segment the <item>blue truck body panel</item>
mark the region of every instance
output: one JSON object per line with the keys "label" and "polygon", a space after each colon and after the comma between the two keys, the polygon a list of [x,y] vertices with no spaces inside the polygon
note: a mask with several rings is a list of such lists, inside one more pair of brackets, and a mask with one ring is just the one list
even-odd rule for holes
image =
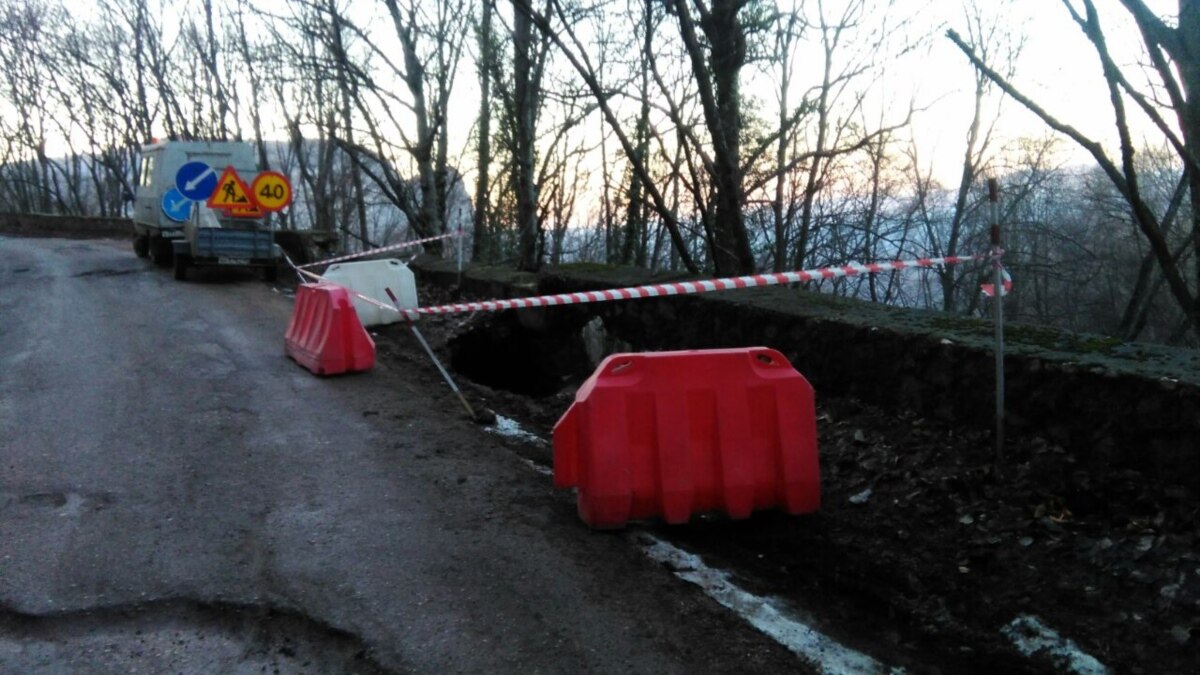
{"label": "blue truck body panel", "polygon": [[195,243],[192,255],[197,258],[212,258],[249,261],[253,260],[274,262],[273,237],[272,232],[265,230],[248,230],[213,228],[196,228],[195,233]]}

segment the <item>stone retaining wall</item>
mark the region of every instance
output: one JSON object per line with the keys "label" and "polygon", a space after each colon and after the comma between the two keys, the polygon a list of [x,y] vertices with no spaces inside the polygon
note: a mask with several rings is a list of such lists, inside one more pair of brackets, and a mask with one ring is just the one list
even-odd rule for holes
{"label": "stone retaining wall", "polygon": [[133,238],[133,229],[131,221],[126,218],[109,218],[32,214],[0,213],[0,234],[20,236],[77,238]]}

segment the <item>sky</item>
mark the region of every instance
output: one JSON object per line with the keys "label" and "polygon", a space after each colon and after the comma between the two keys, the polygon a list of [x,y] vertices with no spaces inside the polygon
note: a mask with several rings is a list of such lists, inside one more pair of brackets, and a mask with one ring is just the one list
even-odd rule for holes
{"label": "sky", "polygon": [[[1110,147],[1115,141],[1115,124],[1111,105],[1095,51],[1059,0],[1016,0],[997,19],[1025,41],[1012,82],[1051,114]],[[947,38],[936,39],[917,59],[917,66],[909,71],[917,77],[916,90],[938,104],[914,124],[916,137],[936,164],[936,175],[953,179],[960,169],[966,129],[970,121],[973,80],[972,69],[964,54]],[[1137,65],[1142,55],[1136,29],[1116,0],[1096,0],[1111,50],[1120,64],[1134,66],[1126,70],[1134,84],[1142,81]],[[1045,124],[1016,101],[994,95],[992,110],[999,104],[996,131],[1002,138],[1037,137],[1049,132]],[[937,8],[948,25],[965,35],[965,23],[960,1],[937,0],[929,5]],[[1085,163],[1091,158],[1070,142],[1062,143],[1062,151],[1068,161]],[[1147,121],[1135,112],[1135,135],[1154,136]],[[1152,8],[1170,12],[1172,2],[1149,2]]]}
{"label": "sky", "polygon": [[[894,26],[907,18],[910,26],[890,36],[893,43],[923,41],[919,47],[903,57],[882,65],[886,68],[874,92],[874,116],[889,122],[902,120],[910,102],[921,109],[914,118],[911,130],[922,160],[943,183],[954,184],[960,171],[967,127],[971,116],[973,73],[966,57],[943,35],[948,26],[967,34],[963,0],[893,0],[885,18]],[[1025,41],[1013,82],[1055,115],[1101,141],[1111,142],[1113,135],[1112,112],[1094,52],[1059,0],[974,0],[1002,29]],[[465,170],[471,163],[470,133],[478,110],[478,90],[473,63],[461,64],[450,113],[451,149],[462,157]],[[1047,134],[1044,124],[1014,101],[992,94],[986,124],[994,116],[999,140]],[[1096,0],[1119,62],[1135,64],[1140,56],[1136,33],[1117,0]],[[352,14],[383,36],[391,30],[386,10],[379,0],[356,0]],[[748,67],[743,73],[743,94],[761,97],[769,108],[774,105],[773,76]],[[821,54],[809,51],[796,54],[798,89],[818,76]],[[784,9],[798,3],[813,17],[819,0],[775,0]],[[67,8],[84,16],[95,11],[93,2],[65,0]],[[1069,143],[1062,143],[1063,150],[1072,162],[1088,162],[1088,158]],[[176,13],[201,12],[199,0],[185,0],[175,6]],[[827,15],[838,15],[847,0],[822,0]],[[1178,10],[1172,0],[1150,0],[1151,7],[1168,13]],[[180,22],[167,15],[164,25],[176,25]],[[677,30],[669,20],[661,30]],[[623,16],[613,24],[630,21]],[[499,0],[505,14],[508,4]],[[880,14],[869,18],[880,22]]]}

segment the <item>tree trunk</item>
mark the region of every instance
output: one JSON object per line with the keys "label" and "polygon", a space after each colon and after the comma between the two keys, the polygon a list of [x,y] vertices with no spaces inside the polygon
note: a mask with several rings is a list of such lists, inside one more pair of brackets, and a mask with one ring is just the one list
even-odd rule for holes
{"label": "tree trunk", "polygon": [[[976,150],[980,138],[979,134],[981,123],[986,80],[982,75],[977,74],[973,116],[968,131],[967,139],[950,231],[945,245],[938,255],[957,256],[970,190],[974,183],[981,159],[982,148],[978,154]],[[948,312],[955,312],[956,304],[957,276],[952,266],[945,266],[937,272],[942,288],[943,301],[942,310]]]}
{"label": "tree trunk", "polygon": [[747,0],[715,0],[706,12],[702,6],[699,26],[709,40],[710,50],[707,61],[695,32],[688,0],[674,0],[682,35],[698,85],[706,122],[714,145],[712,173],[716,204],[713,223],[712,256],[717,273],[722,275],[752,273],[755,269],[755,261],[750,248],[742,210],[744,201],[740,150],[741,116],[740,71],[746,60],[745,35],[737,15]]}
{"label": "tree trunk", "polygon": [[790,48],[792,40],[792,31],[797,17],[793,14],[786,25],[779,28],[776,40],[776,56],[780,59],[779,88],[779,124],[780,131],[776,147],[776,164],[777,172],[773,197],[771,202],[774,230],[774,250],[773,271],[778,272],[785,272],[787,267],[787,253],[788,223],[785,219],[784,208],[785,187],[788,179],[788,172],[784,170],[788,162],[788,151],[792,136],[788,126],[789,120],[788,100],[791,80]]}
{"label": "tree trunk", "polygon": [[[812,232],[816,194],[820,187],[823,169],[830,160],[824,157],[829,131],[829,98],[832,86],[833,46],[829,40],[827,32],[823,32],[824,37],[824,55],[823,76],[818,104],[817,137],[810,166],[807,172],[806,181],[800,216],[800,229],[795,250],[794,269],[804,269],[810,253],[810,241]],[[823,31],[827,30],[822,22]]]}
{"label": "tree trunk", "polygon": [[[650,125],[649,74],[653,45],[653,0],[646,0],[643,4],[643,38],[640,91],[641,103],[636,130],[636,161],[645,165],[649,154]],[[632,175],[627,195],[628,199],[621,263],[627,265],[635,262],[640,267],[645,266],[645,249],[642,243],[646,228],[646,217],[644,188],[640,174],[632,171]]]}
{"label": "tree trunk", "polygon": [[515,177],[517,208],[517,225],[519,236],[518,270],[535,271],[541,266],[538,251],[538,229],[537,214],[538,194],[534,176],[535,166],[535,115],[538,95],[534,78],[532,58],[532,22],[527,13],[516,7],[514,13],[514,123]]}
{"label": "tree trunk", "polygon": [[[435,236],[442,233],[444,229],[441,219],[443,209],[438,199],[437,181],[434,163],[434,148],[436,140],[437,125],[431,125],[425,90],[425,69],[418,56],[414,33],[416,21],[415,10],[410,10],[407,22],[401,14],[395,0],[385,0],[392,18],[395,30],[403,48],[405,65],[403,76],[413,100],[413,107],[417,128],[417,140],[409,149],[417,164],[421,197],[418,222],[412,224],[418,233],[425,237]],[[425,248],[432,252],[441,252],[441,241],[429,243]]]}
{"label": "tree trunk", "polygon": [[480,85],[480,109],[477,130],[477,169],[474,211],[472,261],[479,262],[484,260],[485,244],[488,240],[488,217],[490,208],[491,121],[491,72],[495,58],[492,34],[492,0],[483,0],[479,32],[479,56],[478,73]]}
{"label": "tree trunk", "polygon": [[222,140],[228,140],[228,129],[226,121],[228,114],[229,106],[221,76],[218,61],[218,47],[213,18],[212,0],[201,0],[205,16],[206,39],[207,53],[205,61],[214,83],[214,89],[210,94],[216,98],[217,110],[217,118],[214,127],[217,136]]}

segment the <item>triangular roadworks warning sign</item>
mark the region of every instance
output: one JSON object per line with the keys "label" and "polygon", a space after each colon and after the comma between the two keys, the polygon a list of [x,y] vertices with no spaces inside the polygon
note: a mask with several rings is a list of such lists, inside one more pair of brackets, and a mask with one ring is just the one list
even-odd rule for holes
{"label": "triangular roadworks warning sign", "polygon": [[218,180],[216,188],[207,202],[208,208],[244,211],[258,211],[258,207],[248,186],[232,167],[226,167]]}

